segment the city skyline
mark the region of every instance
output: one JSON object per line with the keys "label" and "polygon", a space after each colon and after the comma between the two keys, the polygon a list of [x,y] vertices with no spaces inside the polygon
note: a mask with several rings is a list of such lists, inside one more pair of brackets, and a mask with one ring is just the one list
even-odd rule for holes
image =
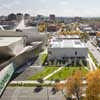
{"label": "city skyline", "polygon": [[1,13],[0,15],[6,15],[13,12],[13,13],[17,13],[19,12],[24,13],[28,13],[32,15],[42,14],[43,15],[48,16],[50,14],[55,14],[57,16],[70,16],[74,17],[72,16],[88,17],[99,17],[100,15],[100,9],[99,5],[100,1],[98,0],[83,0],[85,1],[81,0],[28,0],[30,1],[26,0],[12,0],[14,1],[8,0],[0,0],[0,9]]}

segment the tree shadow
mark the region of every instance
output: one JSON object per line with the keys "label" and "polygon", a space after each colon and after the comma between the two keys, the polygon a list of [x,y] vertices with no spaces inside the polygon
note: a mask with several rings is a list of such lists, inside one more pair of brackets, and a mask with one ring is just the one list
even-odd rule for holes
{"label": "tree shadow", "polygon": [[54,87],[51,89],[52,95],[55,95],[57,92],[55,88]]}
{"label": "tree shadow", "polygon": [[34,90],[35,93],[39,93],[43,88],[42,86],[37,86]]}

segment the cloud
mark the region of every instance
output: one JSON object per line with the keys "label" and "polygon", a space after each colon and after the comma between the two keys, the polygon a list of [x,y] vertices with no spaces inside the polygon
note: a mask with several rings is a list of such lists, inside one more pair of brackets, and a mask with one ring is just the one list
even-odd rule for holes
{"label": "cloud", "polygon": [[10,0],[7,2],[5,2],[0,5],[1,10],[2,9],[6,8],[4,9],[9,9],[13,7],[15,7],[19,5],[20,5],[20,1],[13,0],[12,3]]}
{"label": "cloud", "polygon": [[58,3],[61,5],[66,5],[70,3],[66,0],[63,0]]}
{"label": "cloud", "polygon": [[40,0],[40,2],[44,3],[48,0]]}

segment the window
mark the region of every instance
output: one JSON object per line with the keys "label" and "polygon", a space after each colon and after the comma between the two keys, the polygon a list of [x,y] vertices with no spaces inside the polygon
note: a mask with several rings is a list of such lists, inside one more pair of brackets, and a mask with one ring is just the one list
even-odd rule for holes
{"label": "window", "polygon": [[75,55],[77,55],[77,51],[75,51]]}
{"label": "window", "polygon": [[52,55],[52,52],[51,51],[47,52]]}

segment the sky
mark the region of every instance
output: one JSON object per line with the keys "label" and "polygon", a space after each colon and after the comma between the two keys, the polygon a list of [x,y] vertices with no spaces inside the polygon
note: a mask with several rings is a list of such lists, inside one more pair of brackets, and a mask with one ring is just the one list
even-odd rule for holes
{"label": "sky", "polygon": [[0,15],[6,15],[10,13],[20,13],[18,12],[24,13],[28,13],[35,16],[38,14],[41,14],[45,16],[49,16],[49,14],[55,14],[57,16],[70,16],[74,17],[72,16],[88,17],[100,17],[100,0],[0,0]]}

